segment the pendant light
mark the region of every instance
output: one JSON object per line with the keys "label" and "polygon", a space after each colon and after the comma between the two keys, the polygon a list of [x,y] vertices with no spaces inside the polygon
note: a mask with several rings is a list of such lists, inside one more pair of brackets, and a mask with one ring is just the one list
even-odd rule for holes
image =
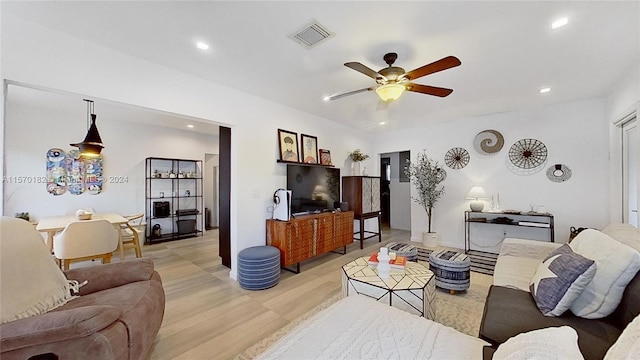
{"label": "pendant light", "polygon": [[93,107],[94,103],[92,100],[82,99],[87,102],[87,120],[88,130],[87,134],[85,138],[81,143],[71,144],[69,145],[79,148],[81,156],[87,156],[91,157],[100,155],[101,150],[104,148],[101,138],[96,125],[96,114],[94,114],[94,109]]}

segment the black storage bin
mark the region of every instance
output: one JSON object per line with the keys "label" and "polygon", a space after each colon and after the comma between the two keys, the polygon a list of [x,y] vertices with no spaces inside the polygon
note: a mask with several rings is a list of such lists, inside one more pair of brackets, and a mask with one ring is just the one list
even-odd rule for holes
{"label": "black storage bin", "polygon": [[176,222],[178,230],[178,234],[187,234],[194,233],[196,230],[196,220],[194,219],[185,219],[181,220],[177,220]]}
{"label": "black storage bin", "polygon": [[171,212],[170,211],[170,203],[167,201],[158,201],[153,203],[153,217],[158,218],[160,218],[169,217]]}

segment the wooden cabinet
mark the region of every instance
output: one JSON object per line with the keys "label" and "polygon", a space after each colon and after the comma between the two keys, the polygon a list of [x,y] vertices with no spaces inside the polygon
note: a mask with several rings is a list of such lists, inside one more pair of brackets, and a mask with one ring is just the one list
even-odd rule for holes
{"label": "wooden cabinet", "polygon": [[332,251],[342,246],[346,254],[346,245],[353,243],[353,224],[354,214],[351,210],[346,212],[328,212],[297,217],[289,221],[267,220],[267,244],[279,248],[281,252],[281,264],[283,268],[296,264],[296,272],[300,272],[300,262],[321,254]]}
{"label": "wooden cabinet", "polygon": [[[348,202],[350,210],[354,211],[354,218],[359,221],[359,231],[354,234],[360,235],[355,239],[360,241],[360,247],[363,248],[363,240],[377,236],[379,237],[379,242],[381,242],[381,216],[380,187],[381,181],[380,177],[358,176],[346,176],[342,178],[342,202]],[[364,230],[366,219],[377,218],[377,232]]]}
{"label": "wooden cabinet", "polygon": [[360,215],[374,213],[378,213],[380,210],[380,184],[381,180],[379,177],[357,176],[346,176],[342,178],[342,201],[348,202],[350,210],[354,211],[355,215]]}

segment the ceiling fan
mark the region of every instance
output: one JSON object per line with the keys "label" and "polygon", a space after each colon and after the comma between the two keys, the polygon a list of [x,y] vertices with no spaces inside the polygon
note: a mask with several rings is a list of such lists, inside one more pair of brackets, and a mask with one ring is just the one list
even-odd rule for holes
{"label": "ceiling fan", "polygon": [[393,65],[397,58],[397,53],[386,53],[383,58],[388,65],[388,67],[382,69],[377,72],[358,62],[350,62],[343,64],[346,66],[372,78],[376,81],[377,85],[327,97],[328,101],[337,99],[363,92],[375,90],[382,101],[389,102],[393,101],[399,98],[405,91],[409,91],[442,97],[446,97],[454,91],[451,89],[417,84],[410,82],[416,79],[431,74],[461,65],[461,61],[457,58],[453,56],[448,56],[432,63],[423,66],[408,72],[401,68]]}

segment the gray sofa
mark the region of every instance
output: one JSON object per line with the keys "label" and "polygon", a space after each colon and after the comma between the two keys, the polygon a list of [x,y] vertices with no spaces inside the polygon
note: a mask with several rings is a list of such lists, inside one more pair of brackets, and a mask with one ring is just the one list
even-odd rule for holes
{"label": "gray sofa", "polygon": [[[578,345],[585,359],[602,359],[608,350],[618,338],[624,329],[640,312],[640,272],[638,272],[625,289],[621,303],[611,315],[600,319],[587,319],[575,316],[569,310],[557,317],[547,317],[541,313],[528,289],[528,283],[535,272],[537,265],[549,253],[561,245],[521,239],[505,239],[498,258],[494,275],[494,282],[489,291],[486,301],[479,334],[480,338],[492,344],[494,349],[508,339],[518,334],[542,328],[568,325],[575,329],[578,334]],[[611,225],[602,231],[617,240],[640,250],[640,230],[626,226]],[[493,349],[485,349],[485,358],[491,356]]]}

